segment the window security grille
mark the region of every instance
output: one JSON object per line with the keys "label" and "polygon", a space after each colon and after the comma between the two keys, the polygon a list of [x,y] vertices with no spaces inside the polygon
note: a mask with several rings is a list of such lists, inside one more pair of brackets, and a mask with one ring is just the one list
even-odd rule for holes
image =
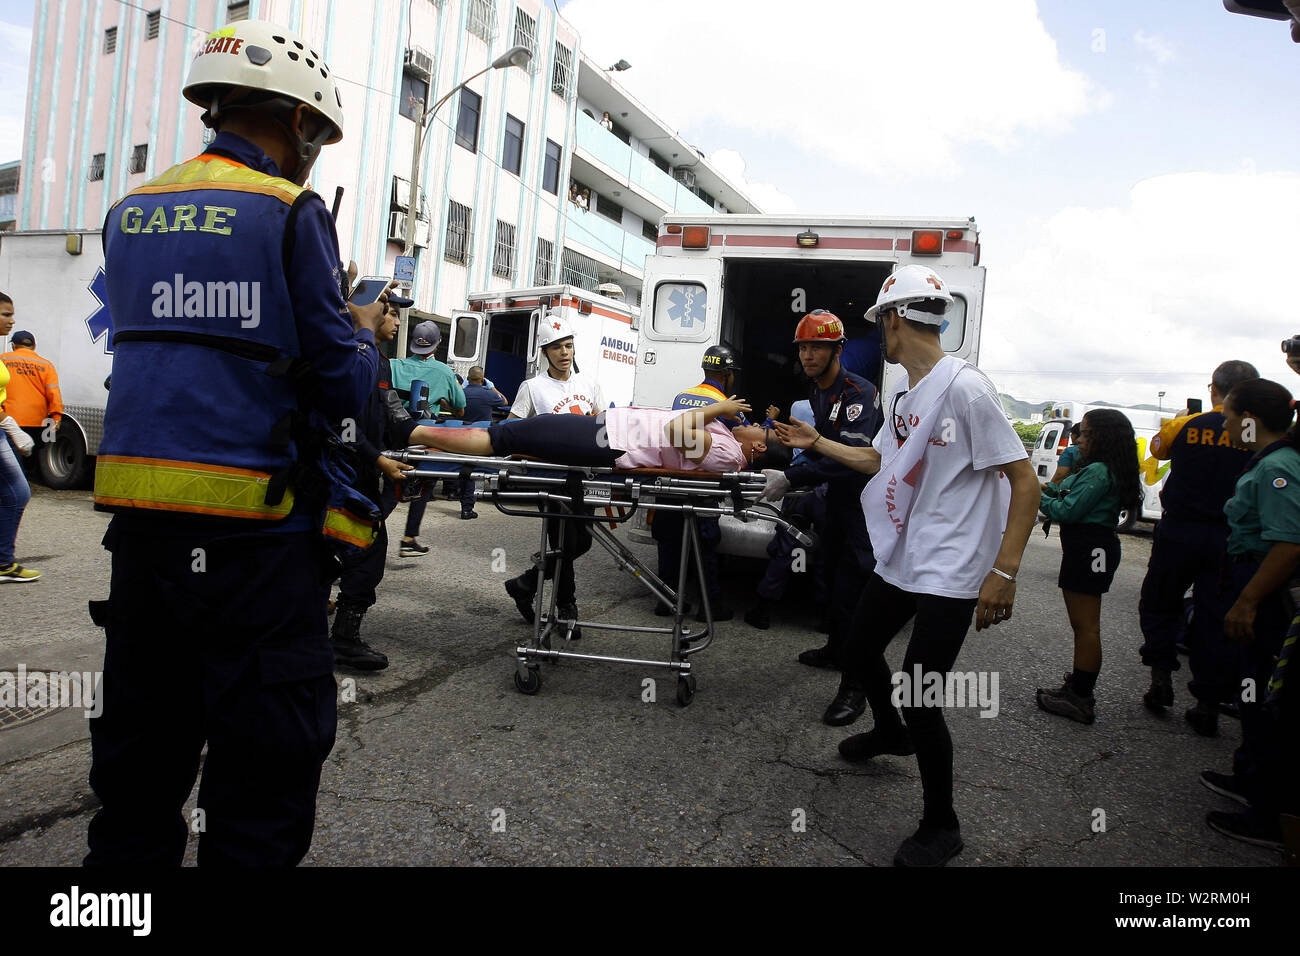
{"label": "window security grille", "polygon": [[468,265],[472,238],[472,208],[450,200],[449,204],[447,230],[443,257],[449,261]]}

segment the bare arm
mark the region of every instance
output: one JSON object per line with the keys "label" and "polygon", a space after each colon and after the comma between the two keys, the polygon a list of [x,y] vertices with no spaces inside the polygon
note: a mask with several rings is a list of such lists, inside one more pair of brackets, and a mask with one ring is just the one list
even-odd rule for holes
{"label": "bare arm", "polygon": [[782,443],[790,447],[815,450],[822,455],[857,471],[869,474],[878,473],[881,463],[881,455],[871,446],[851,446],[834,441],[823,436],[812,426],[804,422],[794,421],[789,424],[775,422],[775,430]]}
{"label": "bare arm", "polygon": [[722,402],[717,402],[704,408],[687,410],[664,425],[664,438],[675,448],[681,451],[686,460],[697,463],[707,456],[712,444],[712,438],[705,429],[707,425],[720,417],[734,417],[739,412],[747,412],[751,409],[744,401],[732,396]]}
{"label": "bare arm", "polygon": [[1288,542],[1275,542],[1255,573],[1245,587],[1224,619],[1224,634],[1236,643],[1248,643],[1254,640],[1254,625],[1258,606],[1262,600],[1284,586],[1300,561],[1300,545]]}
{"label": "bare arm", "polygon": [[[1006,528],[993,568],[1013,577],[1017,575],[1029,536],[1035,524],[1041,495],[1039,483],[1027,458],[997,466],[1007,477],[1011,485],[1011,497]],[[1016,584],[990,570],[981,588],[975,618],[976,631],[1011,619]]]}

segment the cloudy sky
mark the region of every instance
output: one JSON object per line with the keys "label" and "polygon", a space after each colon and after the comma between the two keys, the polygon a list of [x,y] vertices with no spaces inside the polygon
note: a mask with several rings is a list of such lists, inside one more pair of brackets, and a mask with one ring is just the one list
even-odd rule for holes
{"label": "cloudy sky", "polygon": [[[558,4],[595,60],[632,62],[619,81],[736,179],[766,211],[866,215],[973,215],[980,225],[987,284],[980,363],[1003,390],[1023,400],[1077,399],[1153,404],[1163,389],[1166,405],[1205,394],[1211,368],[1225,358],[1245,358],[1298,392],[1300,385],[1283,364],[1279,341],[1300,331],[1293,286],[1300,257],[1300,51],[1283,23],[1225,13],[1221,0],[800,0],[799,4],[772,0],[570,0]],[[33,0],[0,0],[0,162],[19,157]]]}

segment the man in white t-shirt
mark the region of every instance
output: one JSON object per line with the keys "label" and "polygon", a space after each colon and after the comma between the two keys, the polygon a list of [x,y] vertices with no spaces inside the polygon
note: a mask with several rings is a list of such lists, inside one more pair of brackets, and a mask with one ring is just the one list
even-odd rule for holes
{"label": "man in white t-shirt", "polygon": [[[568,414],[594,416],[607,408],[604,396],[594,380],[577,371],[574,332],[566,321],[552,312],[541,317],[538,332],[538,341],[542,357],[546,360],[546,368],[520,386],[507,419],[523,419],[546,414]],[[574,560],[589,550],[592,543],[589,530],[584,522],[571,522],[565,536],[566,559],[558,584],[559,617],[577,619]],[[526,621],[534,621],[534,596],[539,582],[535,565],[520,575],[505,581],[505,588]],[[545,576],[549,580],[554,574],[554,559],[546,561]],[[571,637],[581,637],[581,629],[575,626]],[[558,528],[551,547],[558,547]],[[546,505],[551,511],[561,506]]]}
{"label": "man in white t-shirt", "polygon": [[[898,865],[942,865],[963,848],[952,800],[953,747],[942,713],[943,699],[921,693],[926,685],[944,687],[975,614],[976,630],[1010,619],[1015,590],[1015,577],[1038,509],[1039,486],[1022,443],[1007,420],[994,386],[976,367],[944,354],[939,338],[944,313],[953,300],[940,278],[928,268],[908,265],[888,278],[867,318],[879,323],[887,360],[904,366],[909,378],[884,405],[884,424],[870,449],[845,445],[826,439],[804,424],[777,426],[782,441],[794,447],[810,448],[873,476],[861,495],[876,564],[855,611],[839,698],[865,697],[876,721],[872,732],[849,737],[839,747],[843,757],[857,763],[881,754],[916,755],[923,784],[925,811],[918,830],[902,844],[893,862]],[[900,674],[892,676],[883,650],[911,619],[916,618]]]}

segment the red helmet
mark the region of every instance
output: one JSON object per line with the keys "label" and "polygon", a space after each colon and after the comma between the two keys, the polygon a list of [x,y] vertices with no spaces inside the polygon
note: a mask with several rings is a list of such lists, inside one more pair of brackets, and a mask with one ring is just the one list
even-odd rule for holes
{"label": "red helmet", "polygon": [[836,344],[844,344],[846,340],[843,324],[836,315],[826,310],[818,309],[804,316],[799,322],[795,332],[794,344],[805,342]]}

